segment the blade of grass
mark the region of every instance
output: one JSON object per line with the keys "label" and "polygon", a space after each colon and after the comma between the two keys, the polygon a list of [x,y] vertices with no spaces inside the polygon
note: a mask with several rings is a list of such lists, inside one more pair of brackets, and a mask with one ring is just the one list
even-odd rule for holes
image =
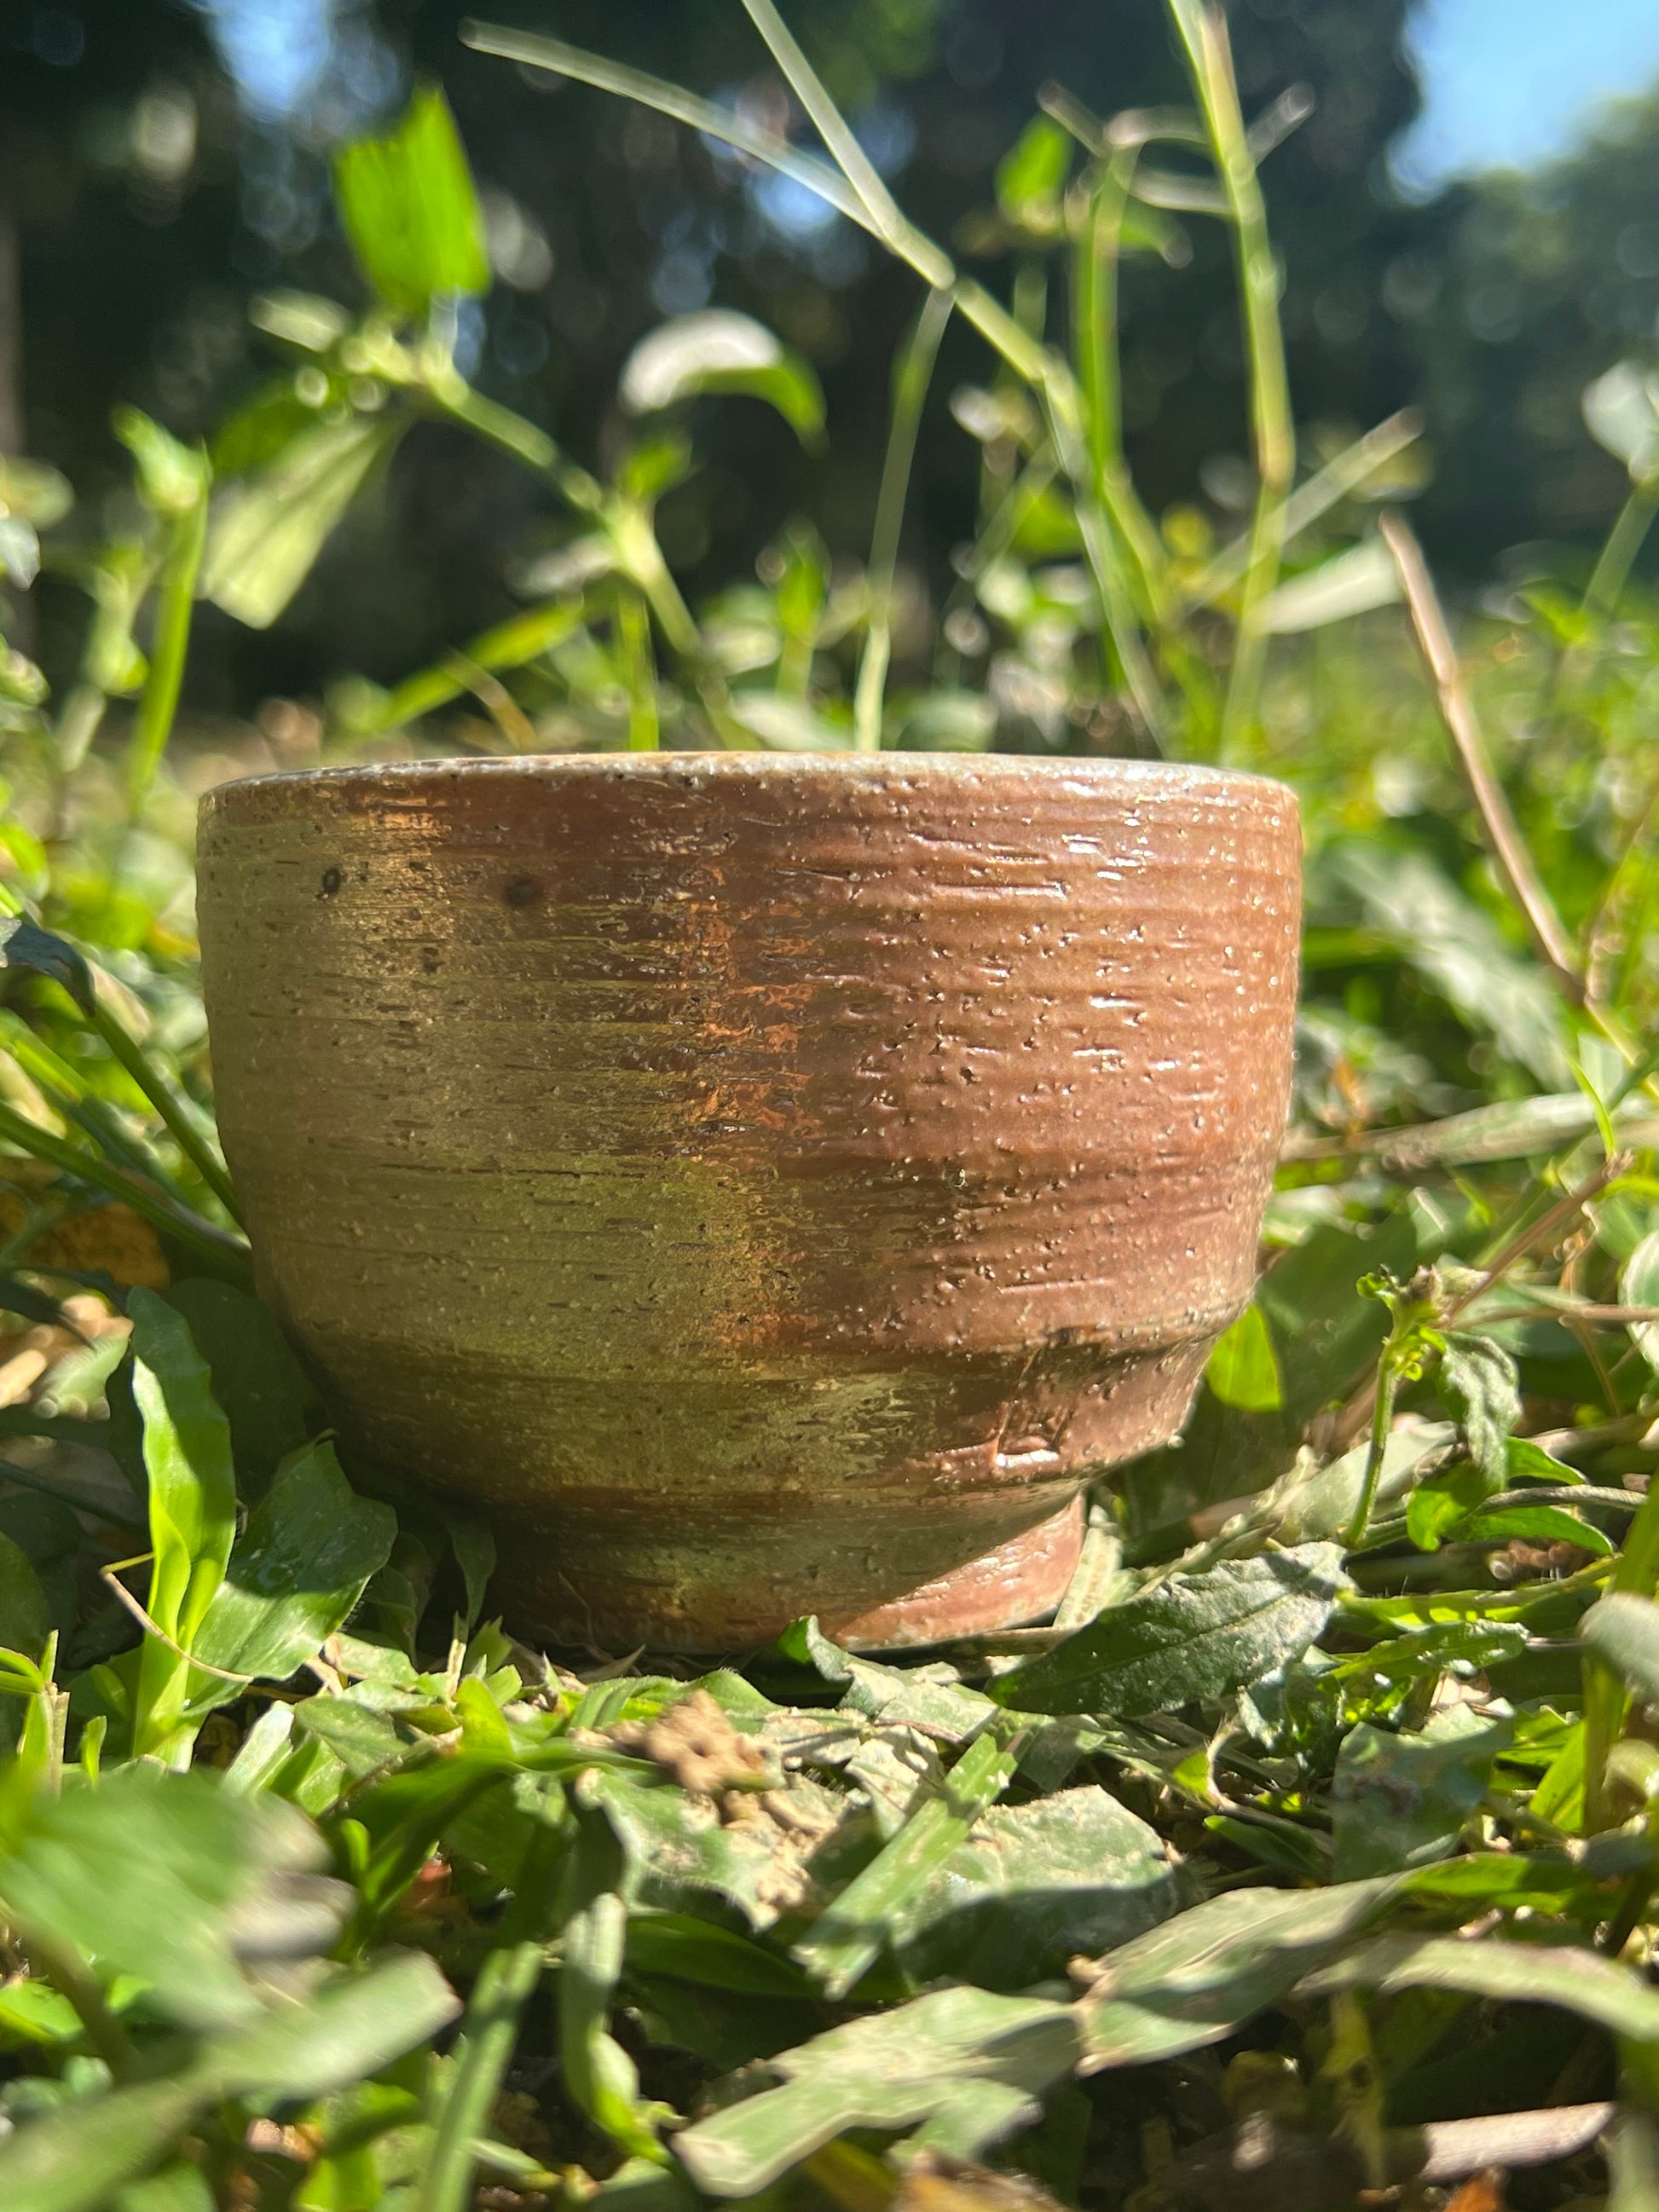
{"label": "blade of grass", "polygon": [[228,1263],[251,1290],[252,1271],[246,1243],[201,1217],[143,1185],[136,1177],[46,1132],[10,1107],[0,1102],[0,1139],[15,1145],[19,1150],[97,1187],[129,1206],[152,1226],[223,1267]]}
{"label": "blade of grass", "polygon": [[868,210],[840,175],[818,159],[803,155],[781,137],[750,124],[733,112],[641,70],[613,62],[554,38],[477,21],[467,21],[459,28],[461,42],[474,50],[554,72],[647,106],[767,164],[820,197],[854,222],[879,236]]}
{"label": "blade of grass", "polygon": [[1167,0],[1190,75],[1233,228],[1249,381],[1251,427],[1258,484],[1221,736],[1222,755],[1255,721],[1268,640],[1254,622],[1256,611],[1277,583],[1285,528],[1284,507],[1294,471],[1294,431],[1278,303],[1279,272],[1268,236],[1265,208],[1248,132],[1243,123],[1224,17],[1208,0]]}
{"label": "blade of grass", "polygon": [[956,274],[948,257],[905,217],[774,5],[774,0],[743,0],[743,4],[790,86],[870,219],[870,225],[891,251],[910,262],[935,289],[949,289]]}
{"label": "blade of grass", "polygon": [[[1287,545],[1423,434],[1423,419],[1416,409],[1398,411],[1355,441],[1288,497],[1284,506],[1283,541]],[[1224,547],[1204,568],[1179,589],[1183,605],[1208,605],[1247,572],[1250,543],[1247,533]]]}
{"label": "blade of grass", "polygon": [[204,481],[200,495],[185,511],[173,519],[158,589],[155,631],[149,667],[135,717],[127,763],[127,807],[129,822],[139,820],[173,728],[188,653],[197,581],[206,543],[209,501]]}
{"label": "blade of grass", "polygon": [[543,1973],[554,1882],[564,1855],[565,1838],[551,1823],[538,1824],[498,1938],[479,1970],[463,2021],[453,2075],[438,2114],[431,2149],[414,2197],[413,2212],[463,2212],[471,2201],[478,2138],[484,2134],[514,2047],[523,2013]]}
{"label": "blade of grass", "polygon": [[544,1948],[540,1942],[529,1941],[491,1950],[481,1966],[464,2018],[454,2076],[445,2095],[433,2142],[413,2201],[413,2212],[462,2212],[470,2204],[477,2161],[477,2140],[487,2132],[489,2118],[514,2050],[523,2012],[544,1970]]}
{"label": "blade of grass", "polygon": [[153,1564],[146,1608],[158,1632],[143,1639],[133,1702],[133,1754],[154,1757],[179,1768],[188,1765],[196,1728],[185,1719],[192,1666],[189,1653],[227,1567],[236,1527],[236,1495],[228,1421],[213,1395],[210,1373],[182,1316],[153,1292],[135,1289],[128,1303],[133,1323],[133,1390],[142,1419]]}
{"label": "blade of grass", "polygon": [[147,1098],[198,1175],[240,1226],[240,1219],[235,1193],[227,1171],[198,1131],[191,1126],[185,1108],[138,1045],[102,1004],[95,1000],[91,1012],[91,1023],[114,1057]]}
{"label": "blade of grass", "polygon": [[1139,584],[1145,616],[1160,623],[1164,617],[1165,563],[1155,526],[1139,499],[1129,476],[1122,448],[1118,319],[1118,277],[1123,223],[1137,155],[1134,149],[1117,152],[1095,173],[1077,241],[1073,270],[1074,346],[1095,493],[1103,508],[1115,516]]}
{"label": "blade of grass", "polygon": [[485,632],[462,647],[459,656],[452,655],[405,679],[386,695],[367,718],[352,725],[354,735],[368,736],[395,731],[459,697],[470,688],[465,669],[495,672],[523,665],[560,643],[580,626],[581,609],[569,599],[562,599],[529,609]]}
{"label": "blade of grass", "polygon": [[832,2001],[845,1996],[879,1954],[895,1911],[941,1868],[1008,1784],[1017,1769],[1026,1731],[1006,1738],[993,1729],[975,1737],[945,1778],[942,1794],[929,1797],[793,1948],[791,1954],[813,1974]]}
{"label": "blade of grass", "polygon": [[870,613],[854,697],[854,744],[860,751],[875,751],[880,749],[883,701],[890,651],[892,604],[901,532],[921,419],[939,348],[955,303],[950,290],[932,289],[926,296],[895,368],[889,434],[878,500],[869,566]]}

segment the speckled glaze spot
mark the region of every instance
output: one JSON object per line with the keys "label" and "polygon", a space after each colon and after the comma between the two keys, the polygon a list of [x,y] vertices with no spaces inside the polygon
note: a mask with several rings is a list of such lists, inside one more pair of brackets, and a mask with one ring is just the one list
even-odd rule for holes
{"label": "speckled glaze spot", "polygon": [[504,1596],[525,1629],[610,1649],[736,1650],[810,1611],[855,1644],[915,1644],[1033,1619],[1056,1601],[1077,1559],[1081,1482],[1176,1431],[1214,1338],[1249,1297],[1258,1229],[1286,1111],[1296,983],[1300,844],[1293,797],[1279,785],[1206,769],[999,757],[652,755],[412,764],[273,777],[220,787],[203,804],[198,904],[221,1124],[266,1292],[311,1353],[343,1430],[369,1462],[488,1512],[497,1526]]}

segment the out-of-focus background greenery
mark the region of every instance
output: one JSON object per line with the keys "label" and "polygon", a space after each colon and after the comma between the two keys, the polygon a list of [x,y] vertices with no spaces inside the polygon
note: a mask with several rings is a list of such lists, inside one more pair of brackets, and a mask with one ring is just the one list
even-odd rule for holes
{"label": "out-of-focus background greenery", "polygon": [[[344,138],[390,123],[420,74],[443,82],[486,192],[495,290],[467,309],[461,349],[480,383],[592,463],[617,444],[617,372],[642,331],[713,300],[758,315],[815,366],[827,390],[830,446],[816,459],[758,407],[712,410],[698,428],[699,467],[664,503],[662,543],[691,600],[741,574],[793,513],[811,512],[834,556],[864,556],[882,459],[889,362],[915,305],[915,277],[804,191],[725,158],[704,139],[598,92],[464,49],[459,0],[10,0],[0,43],[0,447],[52,460],[81,489],[83,514],[127,482],[109,412],[130,400],[186,438],[207,435],[275,366],[275,349],[247,321],[249,298],[278,285],[361,297],[329,194],[328,158]],[[1621,468],[1584,435],[1578,403],[1585,382],[1652,334],[1659,303],[1659,103],[1642,94],[1655,38],[1614,0],[1564,21],[1466,0],[1239,0],[1229,15],[1246,114],[1301,82],[1317,105],[1263,170],[1304,447],[1326,450],[1407,404],[1426,415],[1419,527],[1436,562],[1474,583],[1528,574],[1547,542],[1583,567],[1620,495]],[[1160,11],[1138,0],[811,0],[791,20],[910,215],[975,270],[996,271],[993,174],[1052,78],[1099,114],[1184,97],[1182,73]],[[197,717],[247,716],[269,696],[310,697],[345,669],[388,682],[514,605],[512,577],[544,544],[547,524],[534,484],[455,431],[410,441],[281,621],[258,634],[209,613],[195,640],[185,706]],[[1129,455],[1153,514],[1194,499],[1219,523],[1249,497],[1241,349],[1221,226],[1187,224],[1192,268],[1132,262],[1123,287],[1124,417]],[[489,9],[792,126],[799,122],[743,10],[713,0],[562,0],[555,9]],[[950,550],[974,530],[971,446],[941,400],[925,416],[907,526],[905,561],[935,611],[950,586]],[[1570,112],[1528,148],[1504,53],[1516,46]],[[46,582],[33,618],[42,659],[73,653],[82,615],[75,593]],[[981,374],[983,347],[960,322],[947,334],[936,393]],[[1521,169],[1480,166],[1512,149],[1540,158]]]}

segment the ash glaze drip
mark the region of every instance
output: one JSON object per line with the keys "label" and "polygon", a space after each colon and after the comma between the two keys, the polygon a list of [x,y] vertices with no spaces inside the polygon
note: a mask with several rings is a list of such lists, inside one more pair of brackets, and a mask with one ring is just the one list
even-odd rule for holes
{"label": "ash glaze drip", "polygon": [[1034,1617],[1059,1596],[1078,1553],[1079,1482],[1176,1431],[1214,1338],[1249,1297],[1258,1229],[1287,1105],[1298,915],[1298,835],[1291,794],[1266,781],[1201,769],[991,757],[660,755],[416,764],[278,777],[221,787],[203,806],[199,909],[222,1127],[266,1291],[313,1356],[346,1435],[374,1465],[466,1500],[496,1520],[506,1589],[524,1626],[607,1648],[737,1649],[808,1611],[855,1643],[922,1641]]}

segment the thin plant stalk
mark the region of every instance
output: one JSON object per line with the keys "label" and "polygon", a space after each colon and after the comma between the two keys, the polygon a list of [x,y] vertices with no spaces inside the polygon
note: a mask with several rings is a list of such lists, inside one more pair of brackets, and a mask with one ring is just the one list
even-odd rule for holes
{"label": "thin plant stalk", "polygon": [[1123,534],[1109,508],[1095,497],[1090,477],[1085,432],[1074,384],[1067,374],[1064,379],[1045,377],[1039,387],[1055,451],[1073,486],[1076,518],[1086,559],[1101,600],[1107,631],[1118,658],[1127,700],[1150,741],[1160,750],[1167,749],[1168,717],[1162,692],[1123,587],[1121,553]]}
{"label": "thin plant stalk", "polygon": [[454,374],[434,375],[427,388],[444,413],[545,478],[574,509],[596,518],[611,539],[626,569],[645,593],[668,641],[684,657],[701,656],[703,644],[697,626],[672,580],[649,527],[631,507],[622,510],[601,483],[568,458],[547,434],[512,410],[474,391]]}
{"label": "thin plant stalk", "polygon": [[1437,596],[1415,535],[1400,515],[1389,514],[1380,519],[1380,532],[1395,564],[1420,653],[1436,692],[1437,702],[1506,886],[1541,956],[1571,997],[1581,1003],[1584,995],[1577,951],[1539,874],[1490,760],[1468,688]]}
{"label": "thin plant stalk", "polygon": [[130,823],[140,818],[173,727],[188,652],[196,586],[206,541],[208,507],[205,486],[200,495],[185,512],[174,517],[159,583],[155,632],[149,669],[135,718],[127,763],[127,803]]}
{"label": "thin plant stalk", "polygon": [[855,689],[854,723],[855,749],[872,753],[880,749],[883,702],[890,654],[892,611],[899,544],[921,419],[940,343],[954,304],[950,290],[933,289],[927,295],[895,369],[889,434],[878,500],[869,567],[870,613]]}
{"label": "thin plant stalk", "polygon": [[[957,576],[943,610],[945,619],[971,606],[977,580],[1006,553],[1013,542],[1026,513],[1053,482],[1058,466],[1051,451],[1045,446],[1035,452],[1013,483],[1006,488],[990,510],[972,547],[957,562]],[[939,670],[950,672],[949,680],[955,681],[962,657],[947,638],[939,662]]]}
{"label": "thin plant stalk", "polygon": [[1146,613],[1155,622],[1162,618],[1164,562],[1157,532],[1130,481],[1122,447],[1121,371],[1119,357],[1118,283],[1122,231],[1139,149],[1132,148],[1117,152],[1095,173],[1078,236],[1074,264],[1074,348],[1085,409],[1091,465],[1097,497],[1115,518],[1128,551]]}
{"label": "thin plant stalk", "polygon": [[1616,608],[1659,506],[1659,471],[1638,479],[1627,497],[1605,542],[1586,588],[1583,602],[1583,611],[1604,622],[1610,617]]}
{"label": "thin plant stalk", "polygon": [[1110,521],[1113,543],[1092,558],[1105,627],[1121,674],[1152,736],[1160,737],[1166,716],[1152,666],[1141,644],[1138,619],[1158,620],[1162,611],[1164,566],[1156,533],[1133,489],[1122,454],[1117,319],[1117,269],[1123,220],[1135,158],[1132,152],[1115,156],[1098,174],[1081,223],[1073,278],[1074,337],[1093,507]]}
{"label": "thin plant stalk", "polygon": [[1294,429],[1278,301],[1279,280],[1255,162],[1241,111],[1224,19],[1209,0],[1167,0],[1188,65],[1234,232],[1250,392],[1251,428],[1258,486],[1237,619],[1237,638],[1221,729],[1223,755],[1255,723],[1268,642],[1256,619],[1259,608],[1278,582],[1285,531],[1284,503],[1291,486],[1295,460]]}
{"label": "thin plant stalk", "polygon": [[659,748],[659,730],[656,694],[656,672],[651,648],[648,611],[642,597],[637,592],[624,586],[618,593],[616,617],[617,648],[629,697],[628,749],[631,751],[651,751]]}
{"label": "thin plant stalk", "polygon": [[[1581,611],[1592,626],[1589,636],[1565,645],[1557,658],[1551,692],[1551,706],[1559,714],[1571,682],[1583,686],[1596,671],[1606,644],[1606,633],[1659,506],[1659,471],[1638,478],[1620,508],[1598,555],[1581,603]],[[1586,943],[1594,945],[1594,932],[1586,933]]]}
{"label": "thin plant stalk", "polygon": [[428,377],[426,391],[446,415],[546,478],[573,508],[597,516],[605,506],[604,485],[571,459],[549,434],[514,411],[477,392],[446,364]]}
{"label": "thin plant stalk", "polygon": [[1366,1539],[1378,1491],[1392,1421],[1400,1376],[1390,1345],[1380,1360],[1372,1407],[1367,1453],[1358,1502],[1343,1540],[1346,1551],[1359,1550]]}

